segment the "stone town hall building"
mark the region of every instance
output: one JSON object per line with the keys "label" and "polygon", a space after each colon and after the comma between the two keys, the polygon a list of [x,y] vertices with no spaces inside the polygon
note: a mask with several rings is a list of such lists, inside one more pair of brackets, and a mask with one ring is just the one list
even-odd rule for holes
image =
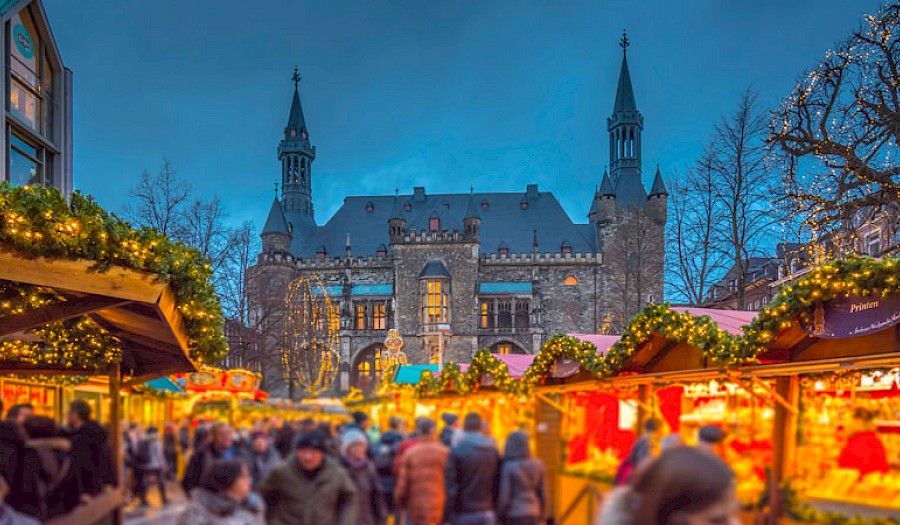
{"label": "stone town hall building", "polygon": [[[610,166],[593,198],[585,223],[572,221],[553,194],[529,183],[524,190],[498,193],[431,194],[419,186],[409,194],[346,197],[341,208],[322,225],[316,221],[312,199],[313,163],[316,157],[295,84],[290,114],[276,154],[282,163],[281,196],[273,202],[262,233],[262,253],[247,275],[250,309],[257,314],[282,302],[288,282],[301,276],[321,280],[340,315],[340,389],[371,384],[380,371],[378,359],[388,328],[398,328],[405,342],[404,350],[412,364],[436,361],[442,340],[444,360],[468,361],[479,347],[499,353],[535,353],[547,338],[557,333],[593,333],[612,329],[645,303],[662,298],[662,265],[667,192],[658,168],[649,195],[642,183],[642,140],[643,118],[636,105],[625,52],[629,41],[623,37],[623,58],[612,115],[608,119]],[[288,393],[276,380],[266,385],[275,396]],[[262,326],[263,332],[280,329],[273,326]]]}

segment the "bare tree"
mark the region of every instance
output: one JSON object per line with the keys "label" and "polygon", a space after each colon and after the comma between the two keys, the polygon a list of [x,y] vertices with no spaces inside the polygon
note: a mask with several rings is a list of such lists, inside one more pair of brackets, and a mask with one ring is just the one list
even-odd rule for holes
{"label": "bare tree", "polygon": [[340,357],[338,351],[339,316],[336,305],[332,304],[321,281],[298,278],[290,283],[284,301],[284,319],[283,362],[286,378],[293,398],[293,385],[297,384],[303,392],[314,397],[330,388],[337,374]]}
{"label": "bare tree", "polygon": [[722,119],[716,127],[709,150],[709,159],[715,179],[714,183],[716,206],[721,209],[721,217],[717,217],[716,232],[718,243],[723,249],[728,265],[735,271],[737,309],[744,309],[744,289],[748,259],[757,252],[766,236],[771,233],[774,222],[772,199],[775,185],[767,159],[767,119],[758,106],[756,94],[748,89],[742,93],[735,111]]}
{"label": "bare tree", "polygon": [[199,250],[210,262],[212,270],[219,280],[223,278],[222,273],[228,263],[229,253],[240,229],[227,228],[224,221],[226,214],[219,197],[214,195],[210,200],[206,201],[195,199],[179,213],[176,237]]}
{"label": "bare tree", "polygon": [[884,5],[876,15],[866,17],[863,25],[826,54],[823,61],[803,76],[790,95],[772,115],[770,141],[783,153],[799,163],[796,169],[787,170],[786,189],[795,210],[819,237],[851,232],[860,224],[881,211],[884,206],[895,209],[900,201],[900,166],[897,161],[900,134],[900,3],[894,2]]}
{"label": "bare tree", "polygon": [[134,200],[125,205],[124,215],[132,223],[152,228],[166,235],[176,237],[182,228],[183,216],[183,208],[189,200],[190,186],[184,181],[178,178],[177,173],[169,159],[164,159],[163,163],[156,175],[152,175],[146,170],[142,173],[140,183],[129,191],[129,196]]}
{"label": "bare tree", "polygon": [[668,225],[669,253],[667,259],[669,296],[693,306],[704,302],[711,286],[727,269],[727,259],[716,227],[724,222],[723,210],[718,201],[717,177],[713,169],[714,157],[707,151],[681,178],[676,178],[671,186],[669,198],[670,211]]}
{"label": "bare tree", "polygon": [[637,212],[611,226],[614,230],[608,236],[605,263],[607,267],[607,285],[610,291],[611,301],[608,307],[608,312],[611,316],[613,331],[619,331],[629,319],[648,304],[661,300],[662,291],[659,284],[663,282],[664,252],[660,242],[659,230],[662,226],[655,224],[645,213]]}

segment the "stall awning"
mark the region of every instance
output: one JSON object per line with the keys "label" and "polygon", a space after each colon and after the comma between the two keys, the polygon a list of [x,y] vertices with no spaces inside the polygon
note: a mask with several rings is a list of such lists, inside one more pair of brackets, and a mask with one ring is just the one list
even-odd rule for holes
{"label": "stall awning", "polygon": [[711,320],[717,324],[719,328],[733,335],[742,335],[741,327],[749,325],[756,317],[758,312],[754,311],[731,310],[689,307],[691,308],[673,308],[674,311],[691,315],[695,317],[708,316]]}
{"label": "stall awning", "polygon": [[181,387],[168,377],[162,377],[145,382],[145,386],[154,390],[161,392],[184,394],[185,392]]}
{"label": "stall awning", "polygon": [[567,335],[585,342],[590,342],[596,346],[598,354],[605,355],[609,350],[620,338],[620,336],[614,335],[586,334],[581,334],[573,333]]}
{"label": "stall awning", "polygon": [[430,364],[428,365],[401,365],[398,369],[394,379],[394,383],[399,384],[410,384],[414,385],[419,383],[423,372],[428,371],[435,375],[439,374],[439,365],[435,364]]}

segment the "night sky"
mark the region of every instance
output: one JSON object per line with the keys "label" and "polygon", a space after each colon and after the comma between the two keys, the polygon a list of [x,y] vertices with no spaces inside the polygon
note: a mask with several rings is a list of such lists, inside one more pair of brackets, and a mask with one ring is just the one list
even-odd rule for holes
{"label": "night sky", "polygon": [[734,107],[740,91],[751,85],[766,105],[778,104],[804,71],[880,5],[875,0],[846,0],[726,2],[721,0],[671,1],[402,1],[193,1],[43,0],[65,64],[75,72],[75,185],[110,209],[119,210],[144,169],[155,172],[166,156],[203,199],[218,193],[235,221],[264,222],[280,170],[275,151],[286,123],[293,87],[290,79],[295,63],[300,69],[302,102],[312,142],[317,148],[313,184],[317,220],[323,224],[347,195],[410,192],[413,185],[424,185],[427,192],[524,191],[528,182],[554,192],[576,222],[583,222],[608,157],[606,120],[612,109],[621,58],[618,41],[625,27],[631,40],[629,62],[638,106],[644,116],[644,180],[649,184],[658,162],[666,175],[684,168],[699,153],[715,122]]}

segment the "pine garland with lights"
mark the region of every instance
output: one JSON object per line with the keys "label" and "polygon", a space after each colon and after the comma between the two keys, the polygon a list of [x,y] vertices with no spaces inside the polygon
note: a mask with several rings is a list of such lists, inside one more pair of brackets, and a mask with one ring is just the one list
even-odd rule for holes
{"label": "pine garland with lights", "polygon": [[[26,257],[54,259],[95,261],[94,270],[104,272],[115,266],[152,273],[172,288],[188,335],[190,356],[200,362],[214,362],[224,357],[228,347],[223,333],[224,319],[220,303],[211,282],[212,272],[209,261],[197,250],[148,228],[135,229],[127,222],[106,211],[91,198],[76,191],[67,200],[58,189],[39,186],[20,187],[2,183],[0,187],[0,245]],[[121,350],[114,338],[89,321],[53,323],[34,331],[47,341],[45,345],[24,342],[0,345],[0,357],[63,364],[67,367],[100,370],[119,358]],[[54,302],[52,296],[37,297],[33,287],[0,281],[0,295],[4,296],[3,311],[14,313]],[[17,293],[23,300],[13,300]]]}
{"label": "pine garland with lights", "polygon": [[748,352],[758,352],[799,319],[803,319],[818,306],[838,296],[849,294],[864,296],[879,294],[883,296],[894,293],[900,293],[900,260],[892,258],[875,259],[863,256],[853,256],[845,259],[830,261],[813,268],[809,273],[794,283],[783,286],[770,303],[762,309],[757,317],[745,330],[743,345]]}
{"label": "pine garland with lights", "polygon": [[468,387],[472,392],[476,392],[481,386],[482,380],[485,375],[490,375],[493,381],[492,387],[500,391],[508,393],[517,393],[527,388],[524,382],[515,381],[510,374],[506,363],[497,357],[487,349],[479,349],[473,357],[472,362],[466,373],[466,380]]}
{"label": "pine garland with lights", "polygon": [[521,381],[523,388],[528,389],[544,384],[552,368],[560,358],[571,359],[577,362],[587,371],[599,377],[599,373],[603,368],[602,357],[597,354],[597,350],[595,345],[564,334],[558,334],[548,339],[541,349],[528,369],[522,376]]}

